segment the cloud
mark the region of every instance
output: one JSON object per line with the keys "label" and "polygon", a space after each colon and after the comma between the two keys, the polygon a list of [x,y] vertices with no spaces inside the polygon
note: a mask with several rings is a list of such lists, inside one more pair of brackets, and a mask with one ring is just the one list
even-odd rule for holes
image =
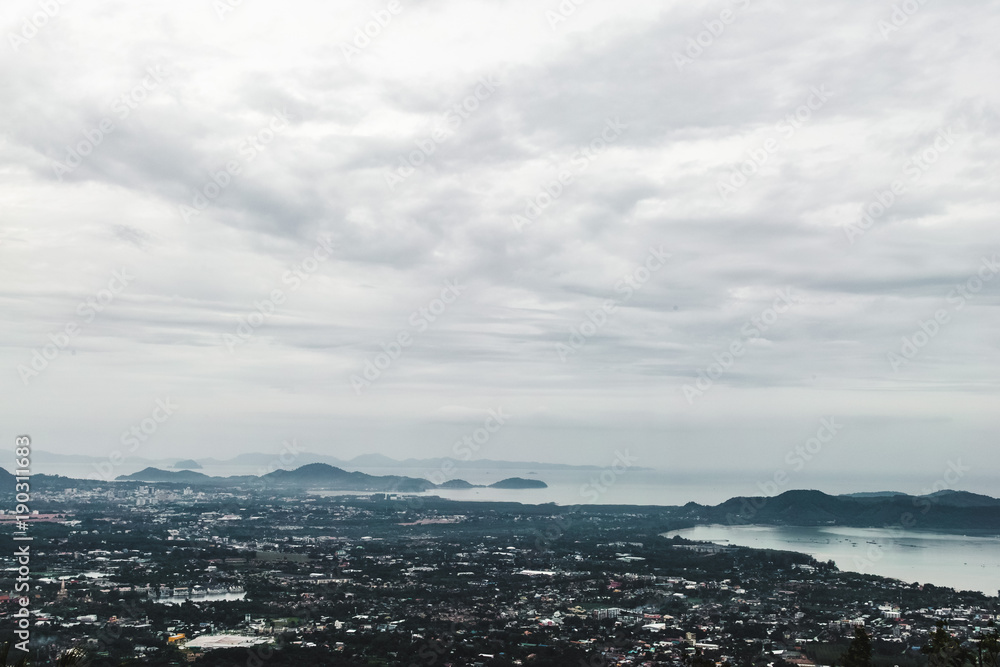
{"label": "cloud", "polygon": [[[755,454],[719,458],[739,468],[786,450],[797,425],[833,412],[857,423],[857,447],[890,461],[917,443],[977,442],[998,385],[988,370],[998,351],[997,281],[987,282],[957,310],[948,297],[1000,249],[995,221],[998,130],[992,42],[1000,21],[997,3],[965,3],[970,19],[957,24],[948,8],[928,4],[897,26],[890,6],[733,1],[705,8],[631,0],[613,6],[585,5],[552,24],[558,3],[408,2],[349,60],[343,51],[384,4],[296,2],[278,7],[243,3],[220,18],[209,3],[185,2],[145,9],[113,1],[69,5],[1,62],[0,164],[8,177],[0,242],[0,296],[9,324],[2,339],[2,396],[53,449],[104,452],[155,398],[170,394],[183,406],[149,447],[183,454],[270,451],[292,436],[316,450],[339,454],[444,455],[450,442],[434,425],[501,405],[524,418],[512,419],[505,456],[603,464],[622,432],[633,439],[645,465],[698,464],[700,446]],[[19,372],[125,266],[136,279],[27,385]],[[894,370],[888,356],[943,307],[952,319],[914,358]],[[683,393],[735,340],[747,349],[693,406]],[[402,332],[413,340],[360,396],[350,382]],[[564,362],[557,352],[608,299],[617,308]],[[278,291],[283,300],[235,351],[223,341]],[[772,305],[778,290],[790,290],[795,304],[764,331],[743,332]],[[896,180],[904,187],[857,237],[848,232]],[[4,14],[7,34],[19,35],[36,5],[19,1]],[[651,247],[671,253],[663,267],[634,285]],[[436,302],[449,279],[466,286],[439,314]],[[320,238],[330,242],[329,258],[306,270]],[[981,466],[998,462],[994,451],[969,444]],[[914,417],[949,419],[929,432]],[[727,7],[735,18],[721,30],[715,22]],[[872,427],[871,414],[890,420],[893,427]],[[943,131],[955,138],[946,148],[934,143]]]}

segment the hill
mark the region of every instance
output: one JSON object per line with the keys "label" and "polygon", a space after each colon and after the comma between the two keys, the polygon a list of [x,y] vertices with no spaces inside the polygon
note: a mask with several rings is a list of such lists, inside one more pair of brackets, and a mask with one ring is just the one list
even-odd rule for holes
{"label": "hill", "polygon": [[306,464],[292,471],[279,470],[263,475],[260,479],[271,484],[283,486],[334,489],[339,490],[399,492],[417,492],[435,488],[434,484],[424,479],[396,476],[374,476],[359,472],[349,472],[337,467],[323,463]]}
{"label": "hill", "polygon": [[903,492],[884,491],[882,492],[858,492],[846,494],[840,494],[839,497],[854,498],[881,498],[905,495]]}
{"label": "hill", "polygon": [[465,480],[459,479],[453,479],[444,482],[436,487],[442,489],[463,489],[480,488],[481,485],[474,485]]}
{"label": "hill", "polygon": [[931,494],[925,497],[940,505],[952,507],[1000,507],[1000,500],[989,496],[963,491],[943,490]]}
{"label": "hill", "polygon": [[171,471],[164,470],[152,467],[148,467],[133,474],[119,476],[116,480],[127,481],[156,482],[199,483],[205,483],[219,478],[212,478],[207,475],[189,470]]}
{"label": "hill", "polygon": [[515,477],[505,479],[489,485],[489,488],[504,489],[539,489],[549,487],[546,483],[539,480],[533,480]]}
{"label": "hill", "polygon": [[968,492],[946,491],[928,495],[912,496],[903,494],[866,496],[832,496],[816,490],[791,490],[772,497],[735,497],[715,506],[705,506],[690,502],[682,507],[675,516],[687,520],[691,525],[716,523],[725,524],[751,524],[785,526],[812,526],[835,525],[857,527],[896,527],[931,530],[1000,530],[1000,500]]}

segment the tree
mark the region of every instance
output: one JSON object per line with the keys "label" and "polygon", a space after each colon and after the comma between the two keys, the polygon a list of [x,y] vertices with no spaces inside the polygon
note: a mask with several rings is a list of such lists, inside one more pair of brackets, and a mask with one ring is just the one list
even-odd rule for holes
{"label": "tree", "polygon": [[921,652],[928,656],[928,667],[962,667],[967,661],[974,662],[973,657],[970,652],[962,648],[958,641],[947,632],[943,624],[938,624],[936,630],[931,633],[928,644],[921,648]]}
{"label": "tree", "polygon": [[82,649],[74,648],[61,653],[56,664],[59,667],[73,667],[82,666],[87,664],[86,658],[86,654]]}
{"label": "tree", "polygon": [[994,626],[991,631],[982,633],[977,644],[977,650],[978,658],[977,663],[978,667],[1000,667],[1000,636]]}
{"label": "tree", "polygon": [[686,663],[692,667],[715,667],[715,661],[704,656],[701,649],[696,649],[695,654],[686,658]]}
{"label": "tree", "polygon": [[873,652],[871,638],[862,627],[857,627],[853,638],[847,651],[844,656],[844,667],[872,667],[872,656]]}
{"label": "tree", "polygon": [[[10,652],[13,647],[13,642],[5,642],[0,645],[0,665],[7,666]],[[27,654],[24,654],[17,662],[13,663],[15,667],[25,667],[28,665]]]}

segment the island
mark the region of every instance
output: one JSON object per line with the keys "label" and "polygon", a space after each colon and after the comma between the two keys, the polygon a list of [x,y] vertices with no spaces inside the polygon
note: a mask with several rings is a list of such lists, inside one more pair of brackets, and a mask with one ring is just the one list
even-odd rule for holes
{"label": "island", "polygon": [[545,482],[538,480],[533,480],[516,477],[502,480],[489,485],[489,488],[504,489],[515,489],[519,490],[528,489],[539,489],[548,488]]}

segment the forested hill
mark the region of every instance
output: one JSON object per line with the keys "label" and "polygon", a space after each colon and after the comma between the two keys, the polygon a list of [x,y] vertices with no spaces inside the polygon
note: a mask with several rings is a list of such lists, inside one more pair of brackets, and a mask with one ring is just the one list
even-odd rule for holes
{"label": "forested hill", "polygon": [[749,524],[803,526],[836,525],[858,527],[896,527],[910,529],[980,530],[1000,531],[1000,500],[988,496],[959,491],[942,491],[929,495],[915,496],[899,493],[867,494],[832,496],[816,490],[792,490],[773,497],[735,497],[713,507],[690,503],[680,508],[674,518],[692,524]]}

